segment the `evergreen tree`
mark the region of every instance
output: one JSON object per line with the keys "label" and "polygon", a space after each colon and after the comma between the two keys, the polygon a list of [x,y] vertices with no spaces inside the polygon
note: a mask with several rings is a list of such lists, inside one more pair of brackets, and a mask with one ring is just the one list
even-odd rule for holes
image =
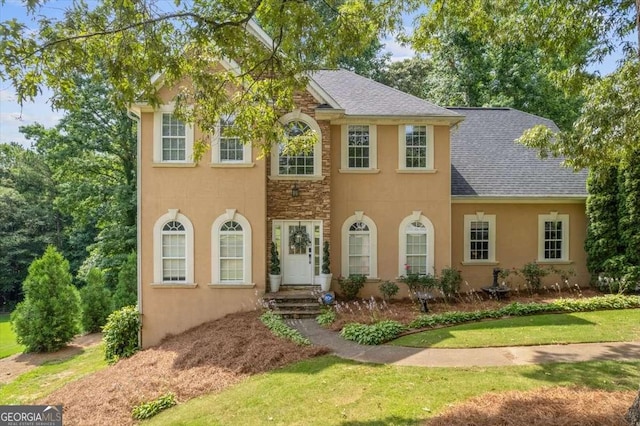
{"label": "evergreen tree", "polygon": [[18,343],[25,345],[27,352],[50,352],[59,349],[71,341],[79,331],[80,307],[78,291],[71,283],[72,279],[69,269],[69,263],[53,246],[49,246],[42,257],[34,261],[29,268],[28,275],[23,284],[25,299],[19,304],[11,316],[12,327],[16,333]]}
{"label": "evergreen tree", "polygon": [[137,304],[137,258],[136,253],[131,253],[128,257],[126,262],[122,267],[118,275],[118,281],[114,296],[114,306],[116,310],[120,309],[126,306],[132,306]]}
{"label": "evergreen tree", "polygon": [[624,210],[624,215],[620,219],[620,238],[624,248],[625,267],[624,272],[625,280],[635,288],[640,282],[640,148],[629,153],[623,164],[624,169],[623,178],[623,182],[620,189],[621,196],[620,200]]}
{"label": "evergreen tree", "polygon": [[108,317],[112,310],[111,292],[105,286],[105,281],[104,274],[100,269],[92,268],[89,272],[86,279],[86,286],[81,289],[80,292],[82,307],[82,324],[84,331],[91,333],[100,332]]}
{"label": "evergreen tree", "polygon": [[592,169],[587,180],[587,187],[589,195],[586,204],[586,213],[589,221],[585,243],[585,250],[587,254],[587,268],[594,278],[607,270],[607,262],[622,252],[618,230],[618,172],[617,167],[605,167],[598,169]]}

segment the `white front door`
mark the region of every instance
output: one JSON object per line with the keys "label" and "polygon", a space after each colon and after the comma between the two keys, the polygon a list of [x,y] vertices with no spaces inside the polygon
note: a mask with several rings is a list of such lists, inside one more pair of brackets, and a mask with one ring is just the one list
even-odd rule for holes
{"label": "white front door", "polygon": [[284,225],[282,244],[282,265],[283,285],[309,285],[313,284],[315,254],[313,241],[314,237],[313,223],[309,221],[293,222],[286,221]]}

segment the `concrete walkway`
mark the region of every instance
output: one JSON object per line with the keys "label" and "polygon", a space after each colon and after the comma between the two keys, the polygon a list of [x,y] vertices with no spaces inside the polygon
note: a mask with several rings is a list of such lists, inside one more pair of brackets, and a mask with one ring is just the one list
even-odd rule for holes
{"label": "concrete walkway", "polygon": [[367,346],[344,340],[338,333],[323,328],[313,319],[287,319],[287,324],[296,329],[309,338],[313,344],[330,348],[339,357],[363,362],[409,366],[440,367],[501,366],[540,364],[544,363],[606,360],[625,361],[640,361],[640,342],[587,343],[583,344],[553,345],[490,348],[450,349],[441,349],[431,348],[423,349],[383,345],[379,346]]}

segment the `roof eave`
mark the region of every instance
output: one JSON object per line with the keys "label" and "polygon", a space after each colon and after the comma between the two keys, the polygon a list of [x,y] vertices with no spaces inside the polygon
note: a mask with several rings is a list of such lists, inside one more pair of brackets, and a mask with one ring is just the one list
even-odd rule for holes
{"label": "roof eave", "polygon": [[572,195],[492,195],[488,196],[478,195],[451,195],[451,203],[464,204],[480,203],[497,204],[515,203],[528,204],[581,204],[585,202],[587,198],[587,194],[576,194]]}

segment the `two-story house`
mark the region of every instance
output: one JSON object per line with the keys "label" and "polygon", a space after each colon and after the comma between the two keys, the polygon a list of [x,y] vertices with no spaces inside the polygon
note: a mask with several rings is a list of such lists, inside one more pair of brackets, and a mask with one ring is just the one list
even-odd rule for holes
{"label": "two-story house", "polygon": [[[313,73],[306,91],[296,96],[297,109],[280,117],[290,135],[311,129],[319,136],[313,152],[287,156],[275,145],[269,158],[256,161],[256,150],[218,132],[212,139],[210,155],[196,164],[192,160],[193,139],[202,136],[198,127],[186,125],[172,115],[170,88],[159,90],[167,105],[158,109],[136,104],[131,109],[139,118],[139,300],[143,323],[142,343],[145,348],[167,336],[234,312],[254,309],[268,288],[269,246],[275,241],[281,260],[282,288],[318,285],[324,240],[330,242],[333,277],[360,273],[369,277],[363,295],[377,294],[378,280],[393,280],[406,273],[407,264],[412,272],[435,274],[448,265],[460,270],[470,289],[490,285],[493,267],[520,267],[529,261],[572,266],[580,283],[588,283],[583,246],[586,229],[585,204],[585,175],[561,168],[558,160],[541,160],[531,151],[513,142],[526,129],[540,123],[555,128],[551,121],[512,109],[496,108],[443,108],[345,70],[330,70]],[[308,245],[291,244],[291,236],[304,232],[309,238]]]}

